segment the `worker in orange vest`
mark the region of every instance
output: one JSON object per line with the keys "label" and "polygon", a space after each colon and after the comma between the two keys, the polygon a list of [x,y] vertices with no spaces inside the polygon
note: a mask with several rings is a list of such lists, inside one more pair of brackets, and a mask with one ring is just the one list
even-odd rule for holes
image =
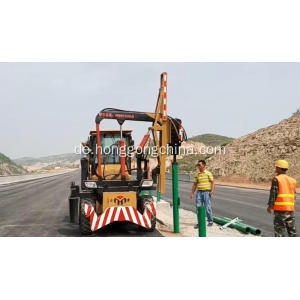
{"label": "worker in orange vest", "polygon": [[296,237],[295,217],[294,212],[295,212],[296,190],[296,180],[286,175],[286,173],[289,167],[289,163],[284,160],[280,160],[276,162],[276,173],[277,175],[273,178],[272,183],[268,205],[267,211],[271,214],[274,210],[274,225],[275,237],[281,237],[285,236],[285,231],[286,229],[289,237]]}

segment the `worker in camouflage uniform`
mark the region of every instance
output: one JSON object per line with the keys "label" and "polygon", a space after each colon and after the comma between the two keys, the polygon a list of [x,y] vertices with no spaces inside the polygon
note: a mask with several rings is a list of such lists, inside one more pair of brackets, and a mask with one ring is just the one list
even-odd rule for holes
{"label": "worker in camouflage uniform", "polygon": [[285,236],[285,231],[287,231],[289,237],[296,237],[295,217],[294,212],[295,212],[296,190],[296,180],[286,175],[289,166],[288,161],[280,160],[276,162],[276,175],[273,179],[271,188],[267,211],[271,214],[274,210],[274,225],[275,237],[281,237]]}

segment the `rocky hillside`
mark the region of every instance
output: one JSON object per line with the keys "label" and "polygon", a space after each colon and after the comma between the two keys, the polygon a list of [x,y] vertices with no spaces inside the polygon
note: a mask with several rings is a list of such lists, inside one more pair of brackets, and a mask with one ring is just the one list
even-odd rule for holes
{"label": "rocky hillside", "polygon": [[[180,148],[180,153],[177,157],[177,161],[179,166],[180,173],[194,173],[195,169],[196,162],[200,159],[207,159],[213,155],[208,153],[209,148],[215,148],[222,147],[235,139],[229,137],[213,134],[204,134],[202,135],[198,135],[188,139],[186,142],[183,142]],[[166,162],[167,172],[170,172],[173,159],[173,156],[168,156]],[[157,165],[156,159],[150,159],[150,166],[153,167]]]}
{"label": "rocky hillside", "polygon": [[294,177],[300,182],[300,114],[296,113],[291,118],[284,120],[278,124],[259,130],[251,134],[242,137],[228,144],[226,148],[226,154],[216,155],[208,159],[209,170],[213,172],[217,176],[238,176],[256,182],[265,182],[270,180],[274,173],[274,165],[276,160],[281,159],[289,160],[290,166],[289,174]]}
{"label": "rocky hillside", "polygon": [[[213,147],[214,148],[223,147],[235,139],[229,137],[213,134],[201,134],[203,135],[198,135],[190,138],[185,142],[182,143],[181,150],[187,150],[179,153],[185,153],[185,155],[179,155],[177,159],[178,159],[179,169],[181,173],[190,173],[195,171],[195,166],[196,162],[200,159],[207,159],[213,155],[208,152],[209,148]],[[192,155],[190,149],[194,149],[193,153]],[[172,160],[172,156],[170,159]]]}
{"label": "rocky hillside", "polygon": [[[204,143],[194,141],[189,139],[188,141],[182,143],[180,150],[180,155],[177,156],[177,160],[179,167],[180,173],[187,173],[194,172],[196,162],[200,159],[204,159],[208,156],[206,155],[198,155],[199,151],[202,147],[206,148],[207,147]],[[174,157],[170,156],[167,161],[167,165],[168,171],[171,171],[171,166],[173,158]],[[191,149],[194,154],[188,154],[192,152],[190,151]]]}
{"label": "rocky hillside", "polygon": [[[203,135],[199,135],[189,139],[185,142],[183,142],[180,148],[180,153],[177,157],[177,161],[179,166],[180,173],[193,173],[195,170],[197,161],[200,159],[207,159],[213,155],[208,152],[208,150],[218,149],[225,146],[228,142],[234,140],[228,137],[212,134],[205,134]],[[168,156],[166,162],[167,172],[170,172],[173,159],[173,156]],[[150,159],[150,166],[153,167],[157,165],[156,159]],[[200,141],[205,139],[206,144]]]}
{"label": "rocky hillside", "polygon": [[12,161],[10,158],[1,153],[0,154],[0,175],[4,176],[11,175],[15,175],[24,174],[28,173],[26,169]]}

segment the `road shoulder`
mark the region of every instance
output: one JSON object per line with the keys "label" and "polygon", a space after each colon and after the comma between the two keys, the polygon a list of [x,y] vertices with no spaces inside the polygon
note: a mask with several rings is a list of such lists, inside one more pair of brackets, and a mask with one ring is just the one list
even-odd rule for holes
{"label": "road shoulder", "polygon": [[8,185],[12,184],[17,183],[27,182],[39,179],[57,176],[65,174],[72,172],[78,171],[78,169],[71,169],[66,171],[54,173],[32,174],[21,175],[7,176],[1,176],[0,179],[0,186],[3,185]]}
{"label": "road shoulder", "polygon": [[[157,218],[158,220],[157,225],[157,229],[163,236],[168,237],[198,237],[198,229],[194,229],[197,219],[196,213],[183,209],[179,209],[180,223],[180,233],[176,235],[173,231],[173,212],[172,208],[168,202],[162,200],[159,202],[157,202]],[[211,227],[207,227],[207,237],[254,237],[250,235],[243,234],[236,230],[235,229],[227,228],[224,230],[220,230],[218,225],[216,223]]]}

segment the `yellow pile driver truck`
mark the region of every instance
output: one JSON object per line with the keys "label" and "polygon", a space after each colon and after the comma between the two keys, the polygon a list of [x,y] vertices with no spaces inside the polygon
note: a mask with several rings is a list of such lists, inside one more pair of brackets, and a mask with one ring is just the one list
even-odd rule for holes
{"label": "yellow pile driver truck", "polygon": [[[187,138],[180,119],[174,118],[167,115],[167,73],[161,74],[160,87],[155,112],[146,112],[128,111],[111,108],[102,109],[96,116],[96,130],[91,130],[88,139],[84,145],[87,156],[85,162],[82,166],[82,182],[81,186],[72,181],[69,202],[70,218],[71,222],[79,224],[79,230],[82,235],[87,235],[114,222],[129,222],[137,224],[139,228],[148,231],[155,231],[156,221],[156,203],[151,195],[144,195],[148,191],[157,189],[158,193],[165,194],[166,158],[170,149],[175,158],[181,144]],[[142,141],[138,147],[134,147],[131,130],[123,130],[122,126],[126,120],[152,123]],[[115,119],[120,126],[120,130],[101,130],[100,125],[103,119]],[[154,146],[157,153],[157,166],[151,170],[149,166],[149,154],[144,150],[147,146],[151,150]],[[152,132],[152,140],[149,136]]]}

